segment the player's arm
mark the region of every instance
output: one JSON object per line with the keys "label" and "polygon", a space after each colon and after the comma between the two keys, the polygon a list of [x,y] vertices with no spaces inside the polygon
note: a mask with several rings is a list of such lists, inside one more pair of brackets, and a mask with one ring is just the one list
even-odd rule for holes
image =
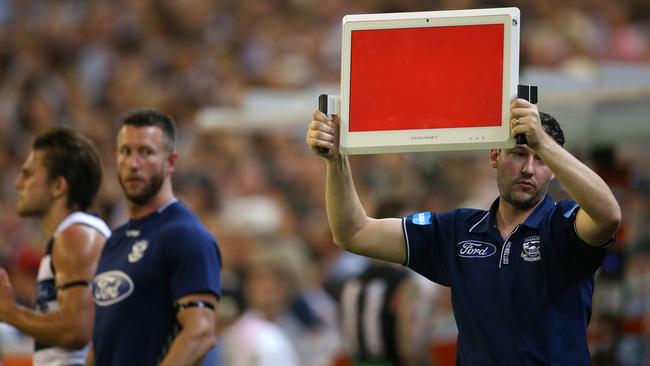
{"label": "player's arm", "polygon": [[160,366],[172,366],[194,365],[204,357],[216,343],[216,322],[215,309],[217,301],[216,296],[212,294],[193,294],[182,297],[176,302],[177,308],[177,319],[181,326],[181,330],[172,343],[168,353]]}
{"label": "player's arm", "polygon": [[6,273],[0,274],[0,319],[8,323],[39,341],[51,345],[72,348],[81,348],[90,342],[94,317],[94,305],[90,288],[88,284],[95,272],[97,264],[105,239],[98,231],[82,225],[73,225],[59,234],[52,255],[52,259],[57,272],[55,280],[57,288],[57,299],[60,308],[53,312],[43,314],[18,305],[15,301],[15,297]]}
{"label": "player's arm", "polygon": [[580,206],[580,210],[576,217],[576,232],[586,243],[592,246],[601,246],[610,240],[619,226],[621,219],[621,211],[619,205],[610,189],[601,177],[559,145],[549,135],[544,132],[536,106],[522,99],[516,99],[511,106],[511,117],[519,120],[519,124],[511,129],[513,134],[525,133],[528,144],[543,160]]}
{"label": "player's arm", "polygon": [[339,152],[339,142],[340,120],[337,115],[332,120],[319,111],[315,111],[306,136],[306,143],[314,152],[317,147],[329,148],[329,153],[323,157],[327,162],[326,191],[326,202],[327,214],[334,241],[338,245],[345,249],[358,254],[398,263],[403,264],[406,259],[405,243],[400,219],[375,219],[368,217],[355,190],[348,158]]}

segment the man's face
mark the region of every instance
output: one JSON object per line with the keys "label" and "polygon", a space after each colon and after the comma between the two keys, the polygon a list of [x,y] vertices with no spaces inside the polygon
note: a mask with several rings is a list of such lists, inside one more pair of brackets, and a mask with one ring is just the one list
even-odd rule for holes
{"label": "man's face", "polygon": [[15,181],[15,185],[18,195],[16,206],[17,213],[21,216],[31,216],[42,217],[48,210],[54,199],[53,192],[54,181],[50,179],[46,168],[44,164],[44,152],[39,150],[32,150],[21,168],[20,172]]}
{"label": "man's face", "polygon": [[513,206],[520,209],[528,209],[533,207],[542,200],[548,189],[550,183],[555,177],[551,170],[535,152],[527,146],[518,145],[511,149],[490,150],[490,162],[492,167],[496,168],[497,172],[497,182],[501,199]]}
{"label": "man's face", "polygon": [[173,169],[173,162],[170,158],[173,154],[161,129],[154,126],[139,127],[125,124],[120,130],[117,139],[117,166],[119,182],[126,197],[130,202],[143,205],[150,201],[160,190],[165,180],[169,178]]}

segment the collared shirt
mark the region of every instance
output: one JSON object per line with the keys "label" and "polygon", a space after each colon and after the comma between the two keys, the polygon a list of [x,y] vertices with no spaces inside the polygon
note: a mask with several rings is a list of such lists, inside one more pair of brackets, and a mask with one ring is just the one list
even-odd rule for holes
{"label": "collared shirt", "polygon": [[207,293],[220,297],[220,278],[221,258],[215,239],[188,208],[180,202],[173,200],[145,218],[133,220],[115,230],[103,249],[96,275],[93,280],[93,294],[96,312],[92,341],[96,366],[139,366],[158,365],[165,356],[180,329],[174,305],[178,299],[191,294]]}
{"label": "collared shirt", "polygon": [[440,213],[423,212],[407,216],[402,220],[407,249],[407,259],[405,265],[431,280],[451,288],[453,309],[459,330],[457,356],[457,365],[590,365],[586,331],[591,314],[594,281],[593,276],[603,259],[608,245],[598,248],[592,247],[583,242],[575,231],[575,218],[579,208],[576,202],[569,200],[556,203],[547,195],[524,223],[517,226],[506,238],[502,238],[496,227],[496,214],[499,203],[498,198],[489,210],[461,209]]}

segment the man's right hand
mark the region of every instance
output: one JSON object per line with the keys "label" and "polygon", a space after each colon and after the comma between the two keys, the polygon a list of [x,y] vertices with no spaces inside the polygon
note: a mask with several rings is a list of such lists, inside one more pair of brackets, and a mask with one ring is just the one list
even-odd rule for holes
{"label": "man's right hand", "polygon": [[[313,119],[309,125],[306,135],[306,143],[313,152],[327,160],[332,160],[339,156],[339,144],[340,118],[337,116],[329,117],[316,109],[313,114]],[[317,151],[317,148],[323,148],[328,150],[327,154],[323,155]]]}

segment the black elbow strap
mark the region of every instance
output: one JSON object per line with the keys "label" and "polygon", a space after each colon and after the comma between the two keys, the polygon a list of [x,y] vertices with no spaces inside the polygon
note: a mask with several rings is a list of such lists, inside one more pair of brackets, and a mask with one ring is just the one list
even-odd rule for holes
{"label": "black elbow strap", "polygon": [[175,307],[175,311],[178,312],[184,309],[189,308],[207,308],[213,310],[215,310],[215,305],[206,301],[197,300],[193,301],[189,301],[181,303],[176,303]]}
{"label": "black elbow strap", "polygon": [[90,282],[86,280],[79,280],[75,281],[72,281],[61,285],[56,288],[59,290],[64,290],[71,287],[82,286],[86,287],[90,286]]}

